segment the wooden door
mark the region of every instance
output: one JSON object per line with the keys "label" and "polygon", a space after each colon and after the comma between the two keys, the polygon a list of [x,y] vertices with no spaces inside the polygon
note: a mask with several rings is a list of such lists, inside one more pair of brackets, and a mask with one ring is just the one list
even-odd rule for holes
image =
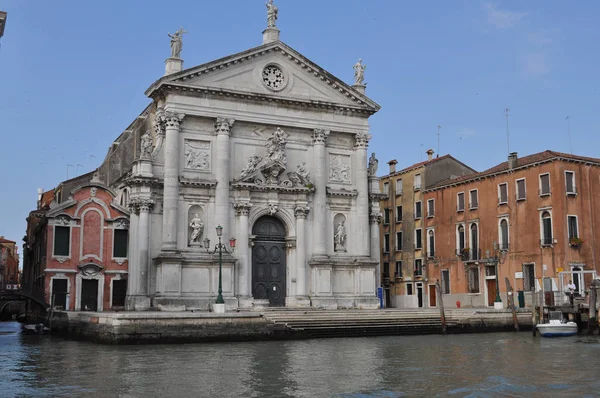
{"label": "wooden door", "polygon": [[252,250],[252,294],[255,299],[269,299],[269,306],[285,306],[286,288],[286,245],[285,238],[286,234],[285,229],[281,221],[274,217],[268,216],[263,216],[255,224],[253,228],[253,234],[255,235],[254,246]]}
{"label": "wooden door", "polygon": [[428,286],[429,290],[429,306],[431,307],[435,307],[437,306],[436,293],[436,289],[435,285],[430,285]]}
{"label": "wooden door", "polygon": [[81,311],[97,311],[98,301],[98,280],[94,279],[82,279],[81,296]]}
{"label": "wooden door", "polygon": [[492,307],[494,304],[496,296],[496,283],[495,279],[488,279],[487,281],[486,279],[487,291],[487,296],[488,306]]}

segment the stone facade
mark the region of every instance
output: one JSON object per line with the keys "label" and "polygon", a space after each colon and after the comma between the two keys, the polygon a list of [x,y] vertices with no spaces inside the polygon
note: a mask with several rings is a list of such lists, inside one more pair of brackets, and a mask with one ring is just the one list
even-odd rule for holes
{"label": "stone facade", "polygon": [[19,262],[18,247],[15,242],[4,238],[4,236],[0,236],[0,290],[14,290],[20,288],[19,267]]}
{"label": "stone facade", "polygon": [[[272,25],[264,32],[264,45],[186,70],[180,70],[181,59],[172,57],[167,60],[167,73],[145,92],[154,101],[115,142],[99,172],[132,210],[127,309],[144,310],[152,307],[163,310],[211,309],[217,295],[219,275],[219,256],[213,245],[206,247],[205,238],[217,243],[216,226],[223,227],[222,243],[234,238],[238,241],[235,249],[222,254],[222,276],[223,296],[228,309],[272,306],[346,308],[377,308],[376,289],[379,279],[378,183],[369,183],[367,168],[367,148],[370,138],[368,120],[380,107],[359,90],[344,83],[279,40],[279,30]],[[133,156],[133,166],[127,167],[127,156]]]}

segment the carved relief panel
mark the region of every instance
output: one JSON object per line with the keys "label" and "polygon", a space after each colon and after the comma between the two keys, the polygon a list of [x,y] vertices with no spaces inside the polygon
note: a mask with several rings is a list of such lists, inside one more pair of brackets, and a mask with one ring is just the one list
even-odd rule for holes
{"label": "carved relief panel", "polygon": [[211,143],[207,141],[192,140],[184,139],[184,169],[205,172],[211,172]]}
{"label": "carved relief panel", "polygon": [[350,155],[334,154],[330,154],[329,171],[329,182],[336,183],[342,183],[346,184],[351,183],[351,159]]}

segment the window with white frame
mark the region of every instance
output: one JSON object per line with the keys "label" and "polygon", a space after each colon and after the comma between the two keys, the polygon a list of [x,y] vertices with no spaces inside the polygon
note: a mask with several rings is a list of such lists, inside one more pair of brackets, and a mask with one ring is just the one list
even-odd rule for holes
{"label": "window with white frame", "polygon": [[400,278],[402,277],[402,261],[396,261],[395,266],[395,277]]}
{"label": "window with white frame", "polygon": [[415,230],[415,249],[422,249],[422,228],[421,230],[420,228]]}
{"label": "window with white frame", "polygon": [[506,204],[508,201],[508,184],[506,183],[502,183],[498,185],[498,200],[499,204]]}
{"label": "window with white frame", "polygon": [[428,257],[435,257],[435,234],[433,229],[429,229],[427,233],[427,253]]}
{"label": "window with white frame", "polygon": [[401,178],[396,180],[396,195],[402,195],[403,191],[403,187],[402,180]]}
{"label": "window with white frame", "polygon": [[471,256],[470,260],[479,260],[480,258],[479,240],[478,225],[477,223],[471,223],[470,228],[470,256]]}
{"label": "window with white frame", "polygon": [[468,293],[472,294],[476,294],[480,293],[479,271],[479,267],[470,267],[468,270]]}
{"label": "window with white frame", "polygon": [[535,263],[524,263],[523,266],[523,291],[535,291]]}
{"label": "window with white frame", "polygon": [[387,195],[389,194],[389,183],[387,182],[386,181],[383,185],[383,193]]}
{"label": "window with white frame", "polygon": [[430,218],[435,216],[435,204],[434,199],[428,199],[427,204],[428,204],[427,211],[427,216]]}
{"label": "window with white frame", "polygon": [[457,212],[459,212],[464,211],[465,203],[464,196],[464,192],[459,192],[457,195]]}
{"label": "window with white frame", "polygon": [[567,195],[571,195],[576,194],[575,175],[576,174],[572,171],[565,171],[565,173],[566,191]]}
{"label": "window with white frame", "polygon": [[389,253],[390,249],[390,238],[389,233],[385,233],[384,236],[384,251],[385,253]]}
{"label": "window with white frame", "polygon": [[71,227],[67,226],[54,226],[54,233],[53,256],[70,256],[71,231]]}
{"label": "window with white frame", "polygon": [[505,251],[509,249],[509,226],[508,219],[506,218],[501,218],[499,222],[499,249]]}
{"label": "window with white frame", "polygon": [[420,190],[421,188],[421,174],[416,174],[414,177],[414,190]]}
{"label": "window with white frame", "polygon": [[113,252],[113,258],[127,258],[128,254],[128,229],[114,229]]}
{"label": "window with white frame", "polygon": [[403,218],[403,207],[401,206],[397,206],[396,209],[396,222],[402,222]]}
{"label": "window with white frame", "polygon": [[397,251],[401,251],[403,246],[403,241],[402,243],[403,235],[402,231],[398,231],[397,233],[396,231],[396,249]]}
{"label": "window with white frame", "polygon": [[389,224],[390,222],[390,210],[389,208],[385,208],[384,211],[384,218],[383,223],[385,224]]}
{"label": "window with white frame", "polygon": [[550,174],[548,173],[544,173],[546,174],[541,174],[539,177],[539,182],[540,196],[546,196],[550,195]]}
{"label": "window with white frame", "polygon": [[525,178],[516,180],[516,199],[519,200],[525,200],[526,198],[526,191]]}
{"label": "window with white frame", "polygon": [[568,235],[569,239],[579,238],[578,227],[578,217],[574,215],[568,215]]}
{"label": "window with white frame", "polygon": [[421,201],[417,201],[416,203],[415,201],[415,219],[419,219],[422,218],[422,203]]}
{"label": "window with white frame", "polygon": [[423,274],[423,264],[422,259],[419,258],[414,260],[414,276],[422,276]]}
{"label": "window with white frame", "polygon": [[553,244],[552,223],[551,214],[548,210],[541,212],[541,246],[549,246]]}
{"label": "window with white frame", "polygon": [[470,197],[470,201],[469,205],[470,209],[477,209],[478,207],[478,190],[476,189],[469,191]]}
{"label": "window with white frame", "polygon": [[457,239],[456,237],[457,245],[457,254],[461,254],[464,250],[466,246],[465,232],[465,228],[463,224],[461,224],[457,226]]}
{"label": "window with white frame", "polygon": [[445,269],[441,270],[441,294],[450,294],[450,282],[449,269]]}

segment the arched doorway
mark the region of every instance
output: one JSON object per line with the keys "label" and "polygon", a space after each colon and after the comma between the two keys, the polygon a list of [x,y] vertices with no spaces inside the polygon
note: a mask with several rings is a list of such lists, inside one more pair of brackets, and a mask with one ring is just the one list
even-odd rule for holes
{"label": "arched doorway", "polygon": [[255,237],[252,252],[252,294],[255,299],[269,300],[269,306],[285,306],[286,278],[286,260],[285,241],[286,231],[282,222],[277,218],[270,216],[263,216],[257,220],[252,229],[252,233]]}

